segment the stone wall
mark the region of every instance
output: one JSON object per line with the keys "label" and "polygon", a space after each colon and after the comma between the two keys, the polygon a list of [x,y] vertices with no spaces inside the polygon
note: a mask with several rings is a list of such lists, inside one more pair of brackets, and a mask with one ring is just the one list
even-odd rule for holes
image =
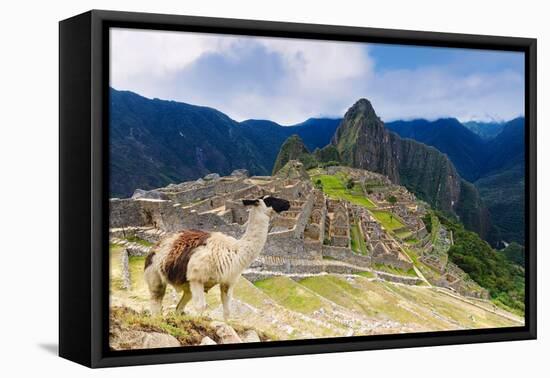
{"label": "stone wall", "polygon": [[394,282],[399,283],[410,285],[416,285],[422,282],[421,278],[415,277],[399,276],[382,272],[377,271],[376,274],[378,277],[386,281]]}
{"label": "stone wall", "polygon": [[369,256],[359,255],[353,252],[348,248],[338,247],[332,246],[322,245],[321,249],[321,253],[323,257],[327,257],[343,261],[362,267],[369,268],[372,264],[371,258]]}
{"label": "stone wall", "polygon": [[312,259],[319,258],[319,253],[306,247],[304,241],[295,237],[293,229],[288,231],[277,232],[268,234],[267,242],[262,253],[263,255],[272,256],[279,256],[291,258],[292,257],[306,259]]}
{"label": "stone wall", "polygon": [[313,193],[310,193],[306,201],[302,207],[301,212],[297,218],[296,223],[294,230],[294,236],[299,239],[303,239],[304,235],[304,231],[307,223],[308,223],[309,219],[313,206],[314,201],[314,197]]}
{"label": "stone wall", "polygon": [[187,204],[208,199],[217,195],[221,195],[229,193],[235,193],[251,185],[245,183],[243,179],[220,179],[213,182],[201,185],[197,185],[191,189],[180,191],[166,191],[163,193],[173,201],[179,203]]}

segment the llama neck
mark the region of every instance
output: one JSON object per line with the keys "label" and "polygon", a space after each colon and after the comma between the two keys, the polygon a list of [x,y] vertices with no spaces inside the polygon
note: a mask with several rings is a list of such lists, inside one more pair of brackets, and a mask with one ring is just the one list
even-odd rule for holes
{"label": "llama neck", "polygon": [[266,242],[269,225],[269,217],[258,209],[254,208],[250,210],[247,228],[240,241],[246,248],[242,248],[243,252],[247,254],[249,258],[253,259],[260,254]]}

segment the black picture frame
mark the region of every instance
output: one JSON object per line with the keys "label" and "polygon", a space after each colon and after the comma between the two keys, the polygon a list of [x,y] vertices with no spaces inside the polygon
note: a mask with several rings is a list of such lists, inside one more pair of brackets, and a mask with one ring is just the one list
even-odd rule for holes
{"label": "black picture frame", "polygon": [[[59,248],[59,356],[90,367],[102,367],[289,355],[488,342],[535,339],[537,334],[536,265],[536,39],[479,35],[458,34],[260,21],[92,10],[83,14],[61,21],[59,25],[59,136],[60,202]],[[516,51],[525,52],[526,183],[525,190],[526,264],[526,300],[525,323],[523,327],[401,334],[241,344],[114,352],[108,349],[108,262],[105,257],[108,250],[108,180],[109,40],[108,29],[114,27],[190,31],[211,33],[402,44]]]}

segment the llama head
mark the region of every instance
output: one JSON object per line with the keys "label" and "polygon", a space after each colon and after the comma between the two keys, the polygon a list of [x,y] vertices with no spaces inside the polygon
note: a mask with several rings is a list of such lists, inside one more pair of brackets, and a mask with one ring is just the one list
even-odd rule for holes
{"label": "llama head", "polygon": [[290,206],[290,202],[287,200],[271,196],[266,196],[259,199],[248,200],[246,199],[242,201],[245,206],[253,206],[261,211],[267,215],[271,216],[274,212],[279,213],[289,210]]}

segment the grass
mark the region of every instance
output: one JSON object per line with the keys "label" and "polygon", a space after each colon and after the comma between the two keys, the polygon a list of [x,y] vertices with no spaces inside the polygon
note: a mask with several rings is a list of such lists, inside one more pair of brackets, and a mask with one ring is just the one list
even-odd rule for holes
{"label": "grass", "polygon": [[342,199],[363,207],[370,209],[376,208],[376,205],[362,193],[356,185],[351,189],[347,189],[344,184],[344,177],[341,175],[326,175],[320,174],[311,177],[314,183],[318,180],[320,180],[323,186],[323,192],[332,199]]}
{"label": "grass", "polygon": [[400,285],[384,282],[372,281],[359,277],[350,282],[337,276],[327,275],[308,278],[300,281],[301,285],[305,286],[314,292],[346,308],[360,312],[367,316],[380,319],[396,321],[404,325],[414,326],[414,331],[441,330],[459,329],[464,328],[497,327],[515,325],[510,321],[494,315],[489,312],[433,290],[414,286]]}
{"label": "grass", "polygon": [[386,211],[376,210],[371,210],[372,215],[374,216],[379,223],[381,223],[384,228],[389,231],[393,231],[400,228],[404,227],[404,224],[400,222],[398,218],[390,213]]}
{"label": "grass", "polygon": [[110,262],[109,261],[110,269],[110,289],[111,291],[120,289],[122,285],[122,280],[120,276],[121,275],[120,268],[120,252],[122,251],[122,247],[114,244],[110,244],[109,250],[109,254]]}
{"label": "grass", "polygon": [[374,278],[377,276],[372,272],[368,271],[365,271],[357,273],[357,275],[367,278]]}
{"label": "grass", "polygon": [[397,232],[394,234],[398,237],[403,240],[408,239],[412,236],[412,232],[409,230],[402,230],[404,231]]}
{"label": "grass", "polygon": [[414,269],[412,268],[408,270],[405,270],[383,264],[375,263],[374,266],[375,269],[380,271],[397,275],[402,275],[414,277],[418,277]]}
{"label": "grass", "polygon": [[310,314],[315,311],[323,307],[323,304],[318,297],[303,288],[298,284],[286,277],[275,277],[258,281],[253,284],[259,288],[270,296],[274,300],[281,305],[286,307],[291,310],[306,314]]}
{"label": "grass", "polygon": [[127,241],[135,243],[142,245],[146,247],[150,247],[154,245],[154,243],[152,243],[143,239],[139,238],[135,236],[130,236],[126,238]]}
{"label": "grass", "polygon": [[408,238],[404,240],[407,244],[411,245],[415,246],[414,245],[418,244],[420,240],[416,238],[412,237],[413,238]]}
{"label": "grass", "polygon": [[129,256],[129,270],[132,283],[132,289],[134,290],[138,288],[140,281],[137,277],[142,277],[144,269],[145,256]]}
{"label": "grass", "polygon": [[160,317],[154,317],[145,312],[137,312],[131,309],[124,307],[113,307],[110,311],[110,315],[111,323],[118,323],[122,329],[136,330],[148,332],[157,332],[169,334],[177,339],[183,345],[199,345],[203,337],[207,336],[218,342],[219,339],[214,328],[210,326],[211,320],[207,318],[170,313]]}
{"label": "grass", "polygon": [[351,233],[351,244],[352,250],[363,255],[367,255],[367,249],[365,241],[357,224],[352,224],[350,229]]}
{"label": "grass", "polygon": [[[113,307],[110,311],[110,320],[113,324],[117,324],[121,329],[132,330],[136,330],[148,332],[158,332],[168,334],[174,337],[183,345],[195,345],[200,344],[201,340],[207,336],[219,343],[221,341],[216,332],[215,328],[211,325],[212,319],[205,317],[201,317],[177,314],[171,312],[162,316],[151,316],[146,312],[138,312],[126,307]],[[236,324],[231,324],[237,333],[241,334],[250,329]],[[268,335],[260,331],[256,330],[261,340],[265,341],[271,338]]]}
{"label": "grass", "polygon": [[433,214],[431,214],[431,222],[432,226],[431,233],[431,240],[432,244],[435,244],[437,239],[439,235],[440,223],[439,218]]}
{"label": "grass", "polygon": [[362,294],[360,289],[356,288],[349,283],[347,281],[331,275],[318,277],[312,277],[301,280],[299,284],[304,286],[318,294],[338,304],[350,309],[354,309],[363,312],[368,312],[371,310],[361,301],[357,298]]}

